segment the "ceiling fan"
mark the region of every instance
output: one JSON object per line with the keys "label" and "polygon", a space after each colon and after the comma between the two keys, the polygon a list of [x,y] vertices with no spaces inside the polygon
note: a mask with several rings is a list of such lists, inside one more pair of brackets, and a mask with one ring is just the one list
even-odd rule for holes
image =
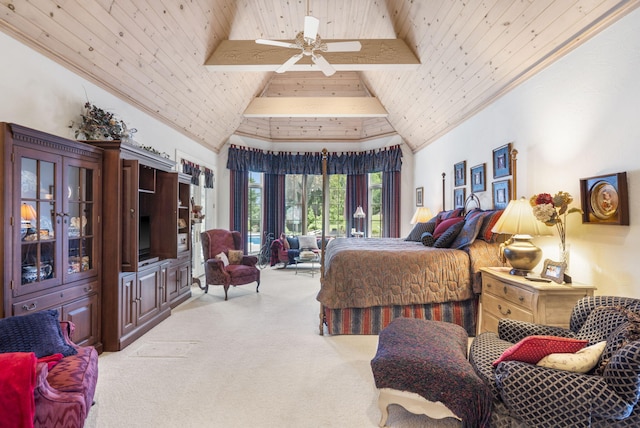
{"label": "ceiling fan", "polygon": [[313,16],[307,15],[304,19],[304,30],[296,35],[295,41],[291,43],[265,39],[258,39],[254,41],[259,44],[269,45],[293,49],[299,49],[301,52],[294,55],[279,67],[276,71],[278,73],[283,73],[288,70],[304,56],[309,56],[314,64],[327,76],[333,75],[336,71],[334,67],[321,55],[316,51],[329,52],[357,52],[361,50],[361,43],[358,41],[349,41],[324,43],[317,33],[319,25],[319,20]]}

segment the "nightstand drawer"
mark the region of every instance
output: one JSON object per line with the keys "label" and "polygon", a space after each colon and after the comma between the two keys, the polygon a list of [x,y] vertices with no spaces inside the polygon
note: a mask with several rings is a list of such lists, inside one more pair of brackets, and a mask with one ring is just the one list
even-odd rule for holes
{"label": "nightstand drawer", "polygon": [[483,278],[483,294],[486,293],[496,296],[496,297],[521,306],[527,309],[533,309],[534,305],[535,293],[509,284],[506,284],[486,275]]}
{"label": "nightstand drawer", "polygon": [[534,318],[533,313],[522,308],[518,305],[514,304],[503,299],[498,298],[488,293],[482,293],[482,301],[483,311],[499,319],[504,318],[515,320],[533,322]]}

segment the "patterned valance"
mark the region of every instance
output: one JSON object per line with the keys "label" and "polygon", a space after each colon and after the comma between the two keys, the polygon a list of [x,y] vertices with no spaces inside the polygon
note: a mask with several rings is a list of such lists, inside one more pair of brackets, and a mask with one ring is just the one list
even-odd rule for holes
{"label": "patterned valance", "polygon": [[201,167],[201,166],[195,163],[182,159],[183,172],[187,174],[191,175],[191,183],[195,185],[199,185],[199,179],[200,175],[204,172],[205,183],[204,188],[214,188],[214,175],[213,171],[205,167]]}
{"label": "patterned valance", "polygon": [[[304,153],[293,153],[289,152],[279,153],[250,148],[245,148],[232,145],[229,149],[227,168],[231,170],[259,172],[274,174],[291,174],[322,175],[322,153],[318,152]],[[387,148],[362,152],[339,153],[335,152],[328,153],[327,162],[327,169],[329,174],[346,174],[351,175],[372,173],[381,171],[386,172],[400,171],[402,164],[402,151],[398,145]]]}

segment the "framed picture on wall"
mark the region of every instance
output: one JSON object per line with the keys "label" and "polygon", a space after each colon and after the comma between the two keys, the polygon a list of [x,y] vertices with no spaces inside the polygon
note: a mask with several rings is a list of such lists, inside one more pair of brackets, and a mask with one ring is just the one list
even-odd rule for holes
{"label": "framed picture on wall", "polygon": [[418,187],[420,188],[416,188],[416,206],[419,207],[423,206],[423,187]]}
{"label": "framed picture on wall", "polygon": [[454,166],[454,183],[455,187],[463,186],[466,185],[466,161],[461,161],[463,162],[456,163]]}
{"label": "framed picture on wall", "polygon": [[511,158],[512,142],[493,150],[493,178],[505,177],[511,175]]}
{"label": "framed picture on wall", "polygon": [[500,181],[496,181],[492,183],[493,193],[493,203],[494,209],[505,209],[508,204],[511,198],[511,191],[510,180],[502,180]]}
{"label": "framed picture on wall", "polygon": [[454,209],[464,209],[466,196],[466,188],[462,187],[464,188],[460,188],[454,189]]}
{"label": "framed picture on wall", "polygon": [[473,193],[481,192],[486,190],[486,182],[485,178],[486,172],[486,164],[482,162],[482,164],[471,167],[470,171],[471,191]]}
{"label": "framed picture on wall", "polygon": [[598,176],[582,179],[580,181],[580,187],[582,210],[583,211],[582,218],[583,223],[587,223],[621,225],[629,225],[629,210],[627,180],[626,172]]}

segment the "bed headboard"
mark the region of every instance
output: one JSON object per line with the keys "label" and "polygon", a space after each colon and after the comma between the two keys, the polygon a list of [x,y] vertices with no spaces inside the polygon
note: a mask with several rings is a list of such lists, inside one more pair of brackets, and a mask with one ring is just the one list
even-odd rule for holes
{"label": "bed headboard", "polygon": [[465,215],[469,212],[474,209],[481,209],[481,204],[479,199],[478,196],[473,193],[472,193],[466,198],[464,208],[464,213]]}

